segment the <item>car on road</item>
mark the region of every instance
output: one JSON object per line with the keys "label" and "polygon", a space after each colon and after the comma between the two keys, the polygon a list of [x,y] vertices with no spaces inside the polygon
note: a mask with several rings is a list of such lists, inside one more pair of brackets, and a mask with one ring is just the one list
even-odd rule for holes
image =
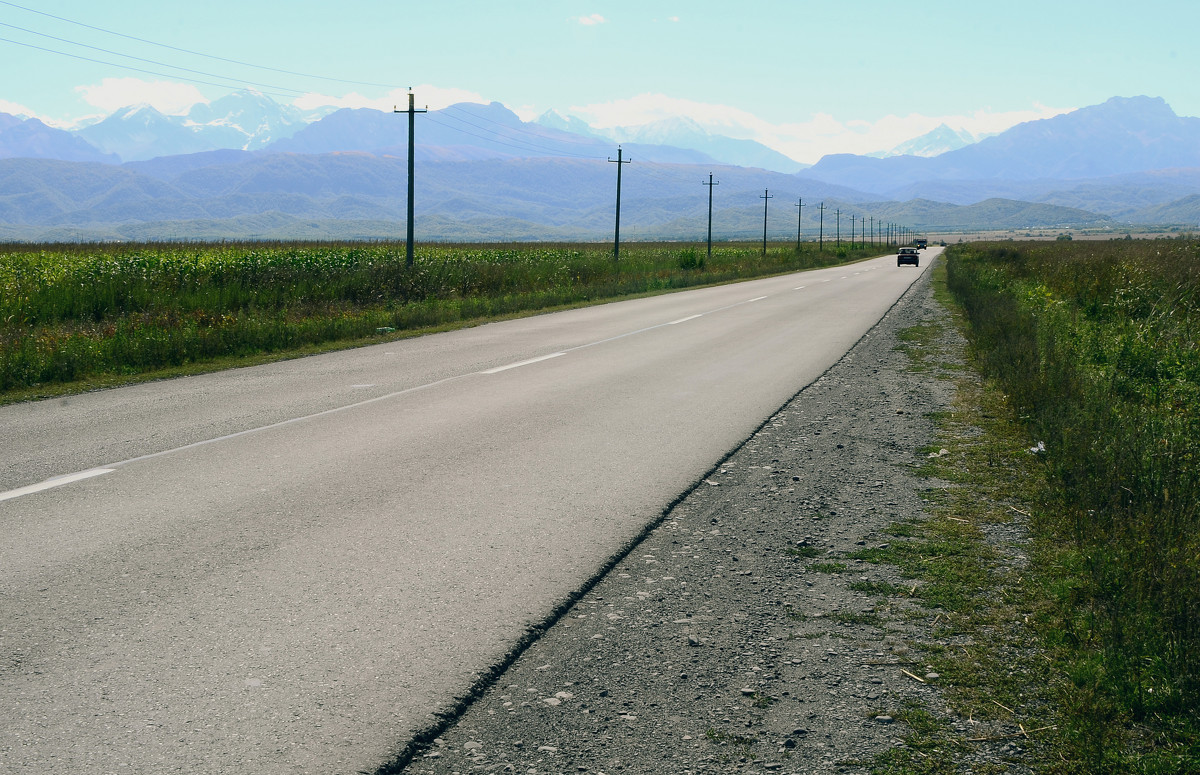
{"label": "car on road", "polygon": [[928,238],[915,238],[914,241],[914,246],[921,250],[927,248],[928,244]]}
{"label": "car on road", "polygon": [[910,264],[914,266],[919,266],[919,249],[915,247],[900,247],[897,257],[897,266],[902,266],[906,264]]}

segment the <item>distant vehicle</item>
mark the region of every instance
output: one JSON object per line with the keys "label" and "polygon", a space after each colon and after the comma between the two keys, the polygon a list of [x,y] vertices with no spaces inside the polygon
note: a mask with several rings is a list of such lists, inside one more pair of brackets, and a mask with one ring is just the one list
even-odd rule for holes
{"label": "distant vehicle", "polygon": [[928,242],[927,238],[917,238],[914,240],[914,244],[919,250],[926,249],[928,245]]}
{"label": "distant vehicle", "polygon": [[919,266],[919,249],[915,247],[901,247],[898,252],[897,261],[897,266],[902,266],[909,263],[913,266]]}

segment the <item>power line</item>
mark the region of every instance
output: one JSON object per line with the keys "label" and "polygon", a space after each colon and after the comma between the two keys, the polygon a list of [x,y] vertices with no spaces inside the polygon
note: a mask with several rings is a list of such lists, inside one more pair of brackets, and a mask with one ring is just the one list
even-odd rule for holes
{"label": "power line", "polygon": [[[226,83],[217,83],[179,75],[160,72],[118,63],[110,62],[67,52],[51,49],[33,44],[0,37],[0,42],[5,42],[24,47],[95,63],[141,73],[179,80],[204,85],[214,86],[227,89],[237,89],[237,85]],[[266,94],[287,98],[293,96],[272,92],[262,92]]]}
{"label": "power line", "polygon": [[13,3],[6,0],[0,0],[0,4],[96,31],[134,41],[192,55],[247,67],[306,78],[356,85],[394,89],[401,88],[393,84],[385,84],[343,79],[294,71],[227,58],[175,46],[111,30]]}
{"label": "power line", "polygon": [[55,36],[6,23],[0,21],[0,26],[6,27],[30,34],[68,44],[116,56],[208,77],[217,78],[233,81],[240,81],[244,83],[282,91],[292,92],[296,95],[303,95],[303,91],[281,86],[250,81],[244,81],[214,73],[192,69],[155,60],[135,56]]}

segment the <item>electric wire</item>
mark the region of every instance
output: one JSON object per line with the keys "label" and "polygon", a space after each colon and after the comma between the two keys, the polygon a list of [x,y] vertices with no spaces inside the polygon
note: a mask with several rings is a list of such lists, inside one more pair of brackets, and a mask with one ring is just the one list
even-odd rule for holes
{"label": "electric wire", "polygon": [[18,30],[22,32],[115,56],[207,77],[216,78],[232,81],[238,81],[245,84],[260,86],[282,92],[291,92],[298,96],[306,92],[286,87],[227,77],[220,74],[197,70],[168,63],[127,54],[39,32],[0,21],[0,26]]}
{"label": "electric wire", "polygon": [[89,29],[146,44],[156,46],[183,53],[247,67],[305,78],[355,85],[394,89],[403,88],[395,85],[352,80],[306,73],[252,63],[241,60],[227,58],[175,46],[111,30],[13,3],[6,0],[0,0],[0,4]]}
{"label": "electric wire", "polygon": [[[241,88],[236,84],[212,82],[180,75],[166,73],[103,60],[48,48],[25,42],[14,40],[0,36],[0,41],[16,45],[81,60],[146,74],[228,89]],[[274,92],[263,91],[262,93],[285,98],[289,98],[293,96]]]}

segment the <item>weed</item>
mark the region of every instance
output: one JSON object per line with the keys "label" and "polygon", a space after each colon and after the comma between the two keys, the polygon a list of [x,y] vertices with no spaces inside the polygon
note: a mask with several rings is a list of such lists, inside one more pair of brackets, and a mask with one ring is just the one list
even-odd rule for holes
{"label": "weed", "polygon": [[888,596],[899,596],[907,593],[909,591],[887,582],[865,581],[857,581],[848,585],[851,590],[872,594]]}

